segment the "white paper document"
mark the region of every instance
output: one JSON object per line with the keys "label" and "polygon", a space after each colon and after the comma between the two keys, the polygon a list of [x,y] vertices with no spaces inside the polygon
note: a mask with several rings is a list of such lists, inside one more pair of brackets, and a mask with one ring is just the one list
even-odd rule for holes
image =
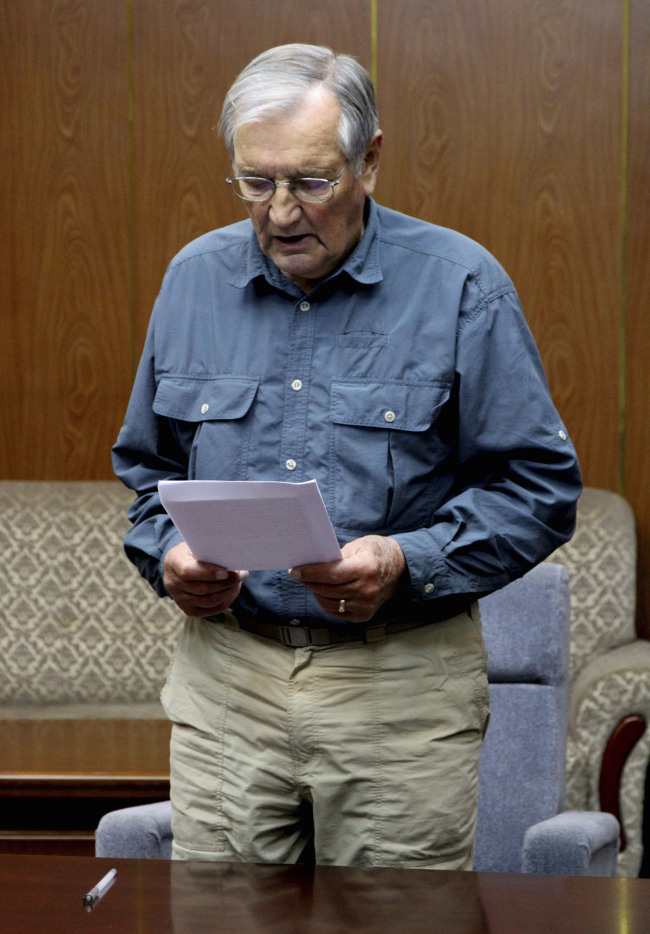
{"label": "white paper document", "polygon": [[287,569],[304,564],[335,561],[343,557],[315,480],[299,483],[268,481],[224,481],[191,480],[187,481],[161,481],[158,487],[162,503],[197,560],[216,564],[231,570],[262,570]]}

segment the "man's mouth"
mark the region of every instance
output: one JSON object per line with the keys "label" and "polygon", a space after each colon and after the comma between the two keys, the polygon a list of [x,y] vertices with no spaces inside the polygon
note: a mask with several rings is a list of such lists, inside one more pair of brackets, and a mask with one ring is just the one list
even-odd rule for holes
{"label": "man's mouth", "polygon": [[300,235],[284,236],[276,235],[275,239],[281,243],[288,245],[299,244],[306,241],[310,234],[298,234]]}

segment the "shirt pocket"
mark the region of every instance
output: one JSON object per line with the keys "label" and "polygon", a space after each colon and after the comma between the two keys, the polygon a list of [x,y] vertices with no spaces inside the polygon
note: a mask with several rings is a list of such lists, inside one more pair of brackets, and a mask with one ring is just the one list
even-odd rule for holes
{"label": "shirt pocket", "polygon": [[339,529],[357,532],[394,532],[428,526],[443,484],[435,482],[436,473],[450,452],[441,435],[439,421],[451,393],[447,384],[386,380],[354,379],[332,381],[330,399],[330,417],[332,434],[330,475],[333,479],[333,522]]}
{"label": "shirt pocket", "polygon": [[175,434],[183,447],[189,450],[188,479],[246,479],[251,429],[250,415],[260,382],[257,376],[229,376],[207,377],[164,376],[160,379],[153,406],[155,413],[172,421]]}

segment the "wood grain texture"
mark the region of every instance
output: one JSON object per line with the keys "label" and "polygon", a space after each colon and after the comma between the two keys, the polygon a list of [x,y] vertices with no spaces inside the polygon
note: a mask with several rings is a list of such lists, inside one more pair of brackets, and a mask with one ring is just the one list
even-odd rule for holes
{"label": "wood grain texture", "polygon": [[[214,130],[224,92],[240,69],[262,49],[286,41],[326,42],[371,64],[371,1],[227,0],[24,0],[0,3],[0,105],[4,119],[0,149],[0,202],[3,208],[0,310],[0,477],[19,479],[97,479],[111,476],[109,450],[123,415],[151,308],[167,263],[184,243],[207,230],[244,216],[244,209],[224,186],[227,158]],[[634,507],[639,531],[640,628],[650,637],[650,417],[650,332],[645,319],[649,303],[650,12],[646,0],[398,0],[378,0],[378,91],[386,143],[377,199],[407,212],[457,228],[484,243],[511,273],[541,350],[554,396],[577,444],[587,484],[625,491]],[[626,212],[621,212],[624,11],[630,7],[629,142]],[[625,386],[626,419],[620,422],[619,385]]]}
{"label": "wood grain texture", "polygon": [[92,479],[110,475],[109,448],[119,426],[118,403],[123,403],[130,374],[128,350],[130,336],[127,249],[127,155],[125,30],[124,11],[98,0],[27,0],[18,4],[2,3],[0,18],[3,47],[0,88],[3,123],[10,128],[0,152],[0,173],[4,211],[2,265],[3,290],[0,339],[2,346],[0,476],[13,478]]}
{"label": "wood grain texture", "polygon": [[71,780],[97,776],[120,776],[169,777],[169,744],[172,724],[167,720],[125,719],[121,720],[71,719],[0,719],[0,778],[3,783],[3,794],[7,794],[8,776],[24,775],[40,776],[65,775]]}
{"label": "wood grain texture", "polygon": [[650,638],[650,323],[648,314],[650,306],[650,8],[646,0],[630,0],[630,38],[629,135],[626,288],[627,337],[626,360],[627,394],[626,421],[626,467],[625,490],[636,514],[639,549],[638,630],[645,638]]}
{"label": "wood grain texture", "polygon": [[136,304],[138,344],[142,343],[153,302],[168,262],[185,243],[206,231],[245,218],[246,212],[224,182],[229,160],[215,130],[225,92],[241,69],[255,56],[267,48],[287,42],[318,42],[356,55],[368,68],[370,64],[370,0],[349,4],[334,0],[322,0],[317,4],[307,4],[299,0],[276,0],[272,3],[260,3],[255,0],[239,0],[235,6],[228,0],[170,0],[162,5],[158,0],[136,0],[134,9],[135,191],[135,247],[137,258]]}
{"label": "wood grain texture", "polygon": [[459,230],[481,242],[497,256],[513,278],[544,360],[554,397],[578,448],[588,484],[617,489],[619,473],[618,400],[621,23],[620,9],[608,0],[544,0],[525,4],[515,0],[460,0],[432,3],[427,0],[402,0],[401,4],[379,3],[379,91],[382,125],[387,137],[379,197],[393,207]]}

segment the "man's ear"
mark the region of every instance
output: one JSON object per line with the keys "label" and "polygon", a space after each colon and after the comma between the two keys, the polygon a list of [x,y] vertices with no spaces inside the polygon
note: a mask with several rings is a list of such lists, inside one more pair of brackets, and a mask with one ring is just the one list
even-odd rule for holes
{"label": "man's ear", "polygon": [[371,195],[374,190],[376,183],[380,160],[381,147],[383,142],[383,134],[381,130],[378,130],[369,144],[366,151],[361,176],[366,195]]}

